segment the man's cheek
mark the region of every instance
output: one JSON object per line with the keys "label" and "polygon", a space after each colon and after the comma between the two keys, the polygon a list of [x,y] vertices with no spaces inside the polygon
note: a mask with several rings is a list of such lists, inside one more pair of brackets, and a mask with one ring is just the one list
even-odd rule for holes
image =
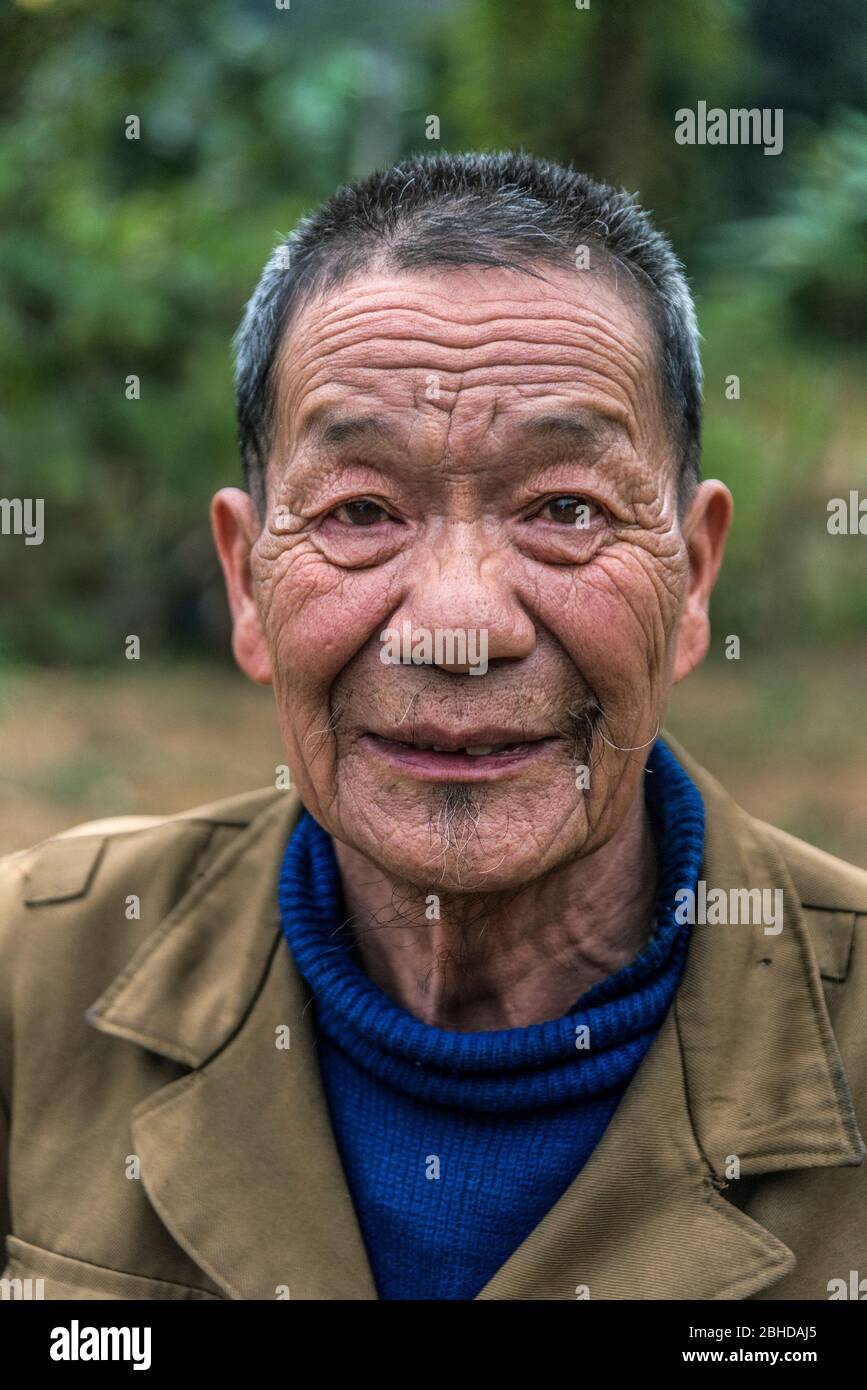
{"label": "man's cheek", "polygon": [[660,622],[659,606],[654,588],[644,576],[636,574],[623,564],[615,563],[607,568],[600,564],[582,572],[577,581],[558,603],[548,606],[538,615],[569,654],[576,668],[600,696],[603,689],[611,692],[640,679],[647,668],[647,658],[664,639],[664,624]]}
{"label": "man's cheek", "polygon": [[613,553],[600,562],[596,583],[595,630],[609,635],[605,647],[614,663],[624,662],[635,672],[658,669],[665,664],[665,655],[673,636],[679,610],[682,582],[678,567],[656,563],[641,550],[624,556]]}
{"label": "man's cheek", "polygon": [[293,641],[322,653],[334,664],[332,653],[338,653],[339,664],[345,664],[384,624],[394,604],[387,582],[377,574],[343,569],[329,564],[317,551],[308,548],[295,556],[270,585],[271,595],[267,619],[270,639],[281,642],[283,631],[291,631]]}
{"label": "man's cheek", "polygon": [[272,660],[275,673],[274,686],[278,711],[284,731],[284,738],[291,739],[297,746],[304,761],[309,763],[314,753],[320,762],[326,755],[324,744],[334,737],[331,727],[334,713],[331,707],[331,694],[338,671],[329,668],[311,633],[291,634],[284,629],[275,648]]}
{"label": "man's cheek", "polygon": [[[315,592],[310,591],[309,577],[300,570],[284,570],[275,583],[274,577],[261,589],[260,606],[266,641],[275,666],[278,670],[314,675],[323,665],[332,644],[322,639],[331,627],[324,625]],[[327,613],[334,615],[334,604],[326,599]]]}

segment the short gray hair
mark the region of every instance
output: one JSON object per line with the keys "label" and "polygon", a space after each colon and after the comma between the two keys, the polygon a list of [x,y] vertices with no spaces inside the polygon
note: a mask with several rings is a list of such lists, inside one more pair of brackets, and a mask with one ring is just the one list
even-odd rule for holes
{"label": "short gray hair", "polygon": [[528,156],[524,153],[418,155],[342,188],[276,246],[249,301],[234,340],[238,435],[246,485],[262,513],[264,509],[266,467],[273,439],[275,396],[274,368],[281,342],[298,307],[314,293],[331,290],[383,257],[390,268],[402,270],[475,265],[519,269],[532,273],[540,265],[575,265],[576,246],[593,247],[610,267],[621,267],[638,286],[657,337],[662,403],[679,461],[678,494],[682,506],[699,478],[702,377],[694,303],[682,266],[665,235],[657,230],[634,197],[569,168]]}

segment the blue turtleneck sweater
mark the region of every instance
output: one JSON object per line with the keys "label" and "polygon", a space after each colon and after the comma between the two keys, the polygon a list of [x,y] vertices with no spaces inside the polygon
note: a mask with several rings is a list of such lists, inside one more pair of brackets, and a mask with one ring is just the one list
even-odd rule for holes
{"label": "blue turtleneck sweater", "polygon": [[703,849],[704,809],[699,792],[666,746],[657,740],[645,771],[645,795],[658,849],[659,879],[654,930],[648,946],[632,962],[585,992],[562,1019],[526,1027],[470,1033],[446,1031],[421,1022],[389,998],[363,971],[348,924],[331,837],[305,812],[290,839],[281,868],[279,899],[284,932],[297,967],[313,992],[321,1071],[335,1134],[381,1299],[473,1299],[554,1205],[590,1157],[669,1009],[682,973],[691,929],[675,922],[675,892],[696,887]]}

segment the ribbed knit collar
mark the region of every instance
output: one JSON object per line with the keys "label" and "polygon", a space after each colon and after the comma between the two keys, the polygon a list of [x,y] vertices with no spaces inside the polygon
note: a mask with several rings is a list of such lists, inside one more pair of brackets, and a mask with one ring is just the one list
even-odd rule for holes
{"label": "ribbed knit collar", "polygon": [[[645,796],[657,845],[659,875],[653,936],[647,946],[631,963],[587,990],[561,1019],[525,1027],[467,1033],[439,1029],[420,1021],[388,997],[364,972],[346,919],[339,871],[331,838],[305,811],[287,846],[280,873],[279,900],[282,926],[293,957],[315,998],[317,1025],[326,1038],[387,1084],[428,1102],[459,1108],[499,1112],[543,1108],[591,1096],[629,1079],[650,1045],[676,991],[689,941],[689,927],[675,922],[676,891],[697,886],[704,841],[704,808],[699,792],[668,748],[657,740],[645,769]],[[577,1028],[589,1027],[589,1049],[576,1048]]]}

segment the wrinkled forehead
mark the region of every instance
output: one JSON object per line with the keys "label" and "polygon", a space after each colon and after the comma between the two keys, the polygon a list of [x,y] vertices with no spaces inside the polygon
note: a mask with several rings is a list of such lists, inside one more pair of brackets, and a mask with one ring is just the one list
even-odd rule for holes
{"label": "wrinkled forehead", "polygon": [[370,419],[369,433],[382,425],[407,443],[447,425],[450,449],[476,450],[487,435],[531,414],[553,419],[564,412],[627,433],[635,449],[648,449],[663,429],[655,334],[639,291],[625,273],[540,267],[532,273],[508,269],[466,267],[427,271],[365,273],[311,299],[296,313],[275,359],[275,404],[274,454],[285,460],[297,450],[363,434],[365,416]]}

